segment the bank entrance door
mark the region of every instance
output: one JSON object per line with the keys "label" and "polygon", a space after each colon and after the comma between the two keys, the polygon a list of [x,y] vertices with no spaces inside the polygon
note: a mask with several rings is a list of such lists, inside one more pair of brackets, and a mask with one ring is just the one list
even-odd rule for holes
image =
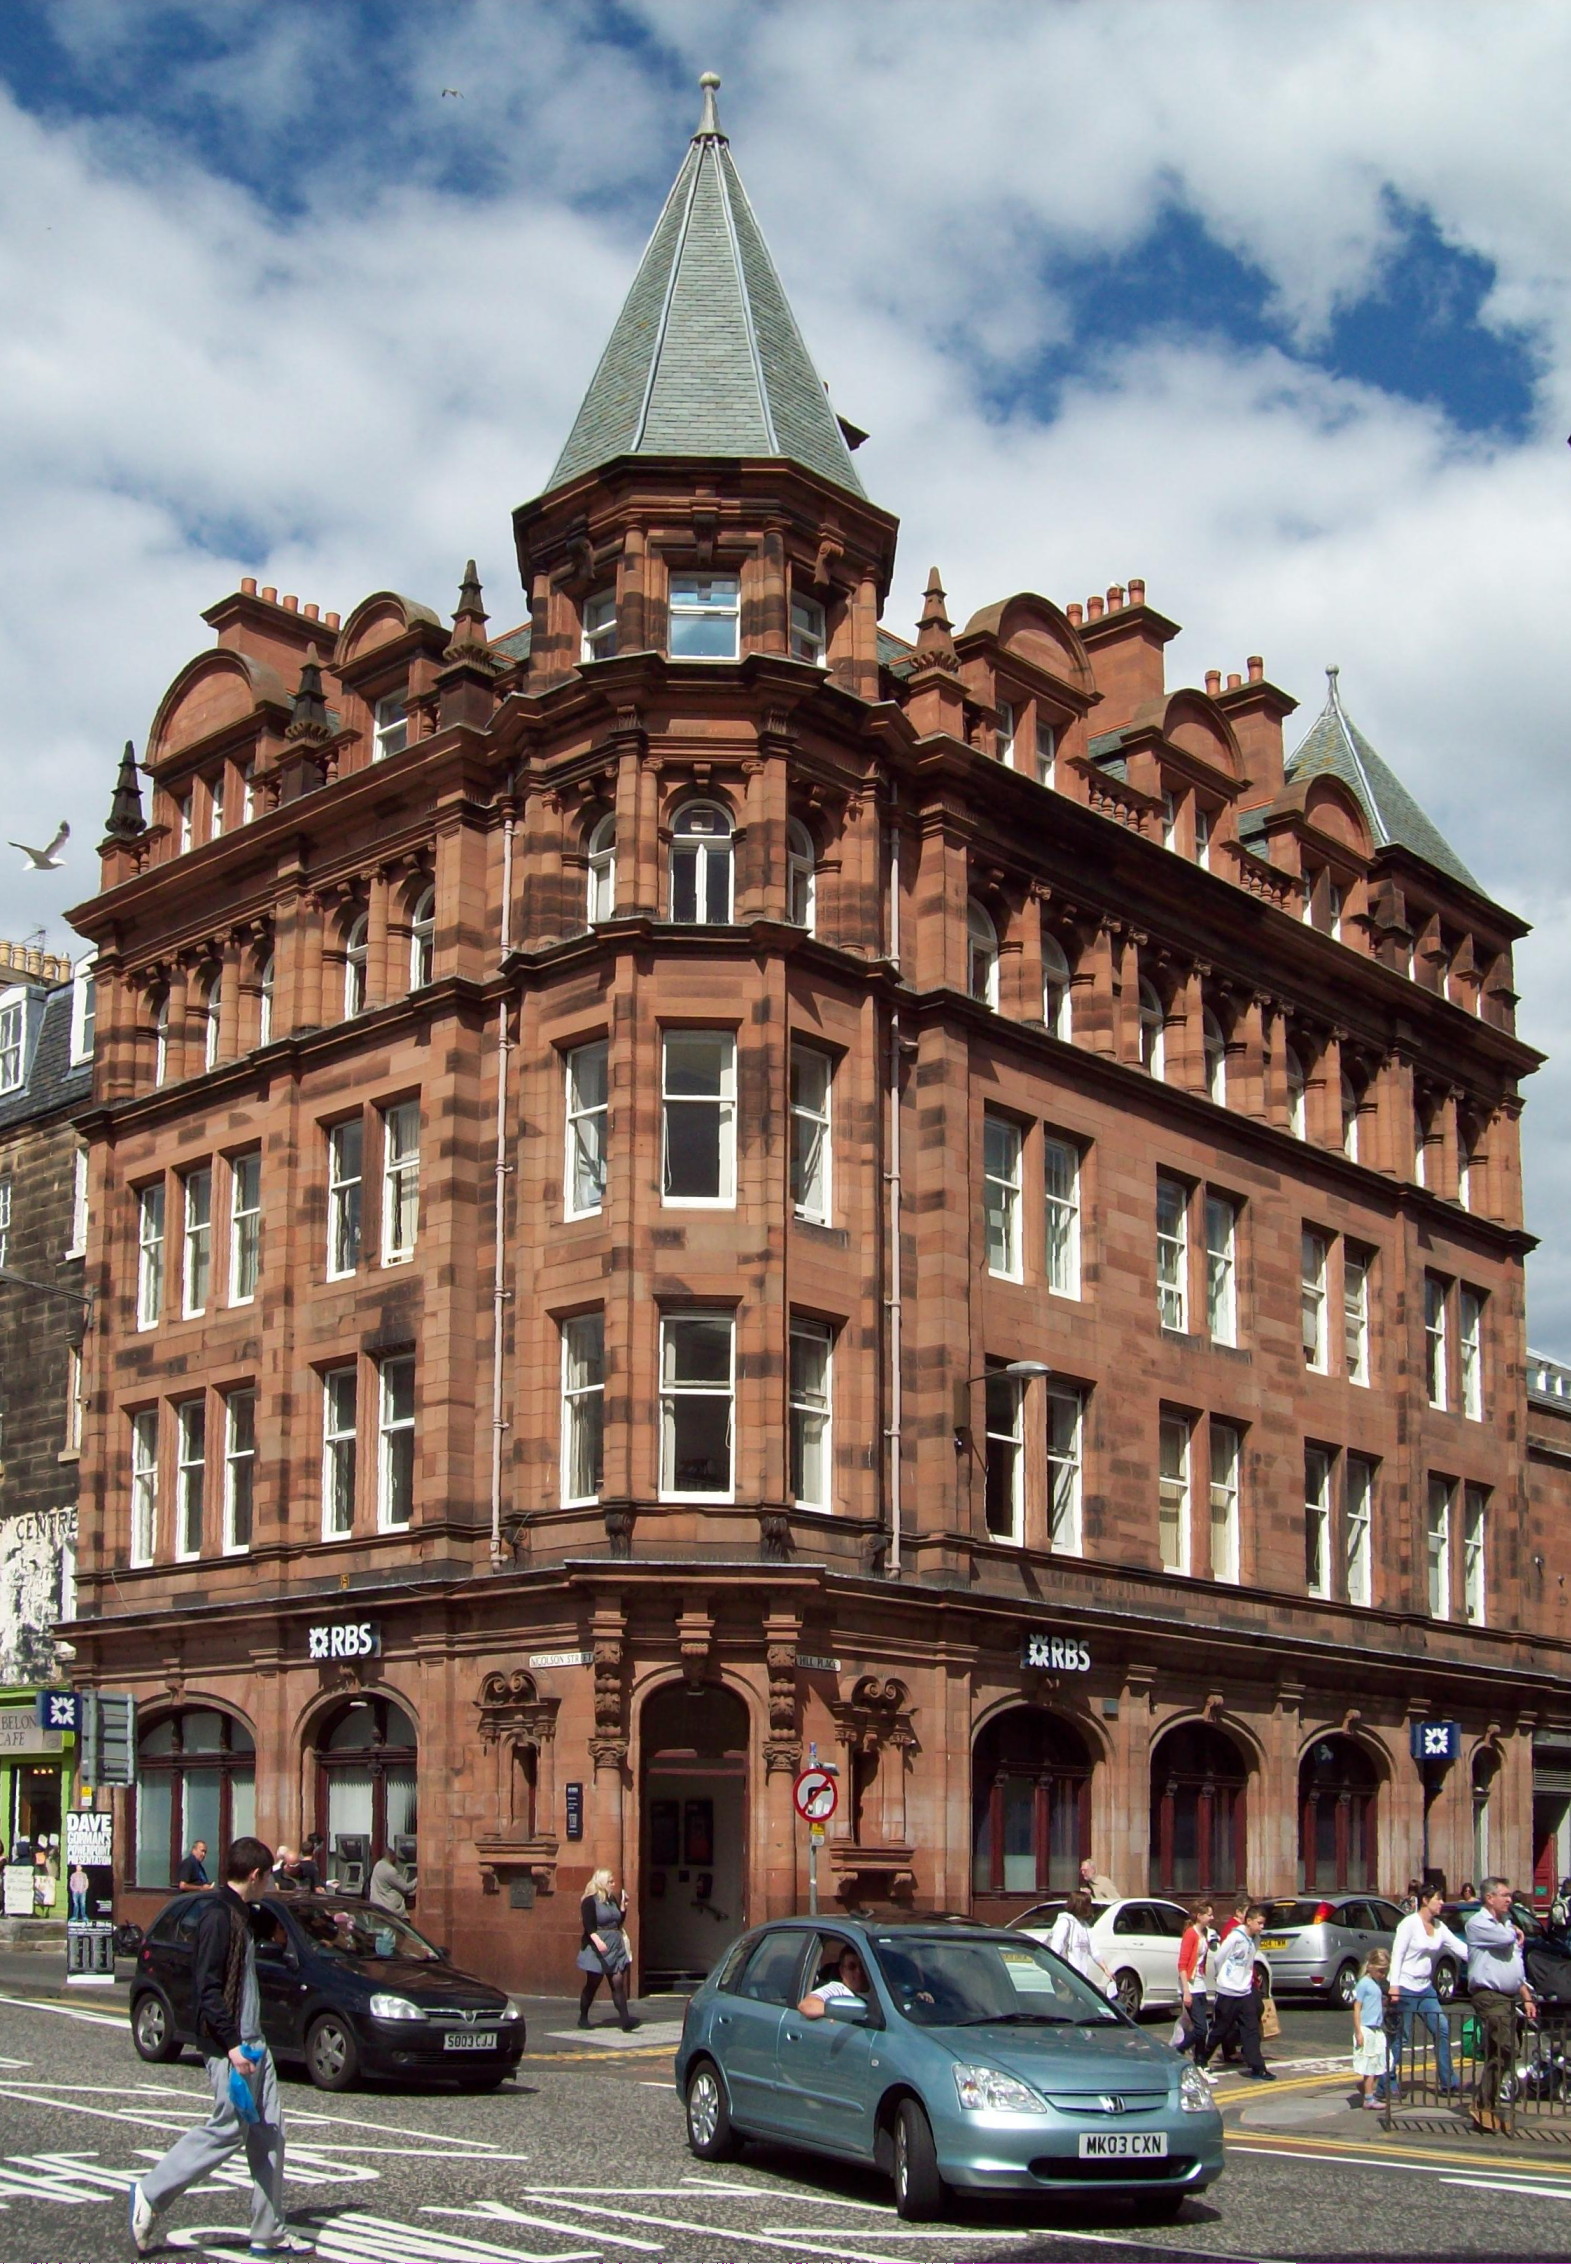
{"label": "bank entrance door", "polygon": [[748,1718],[742,1701],[718,1686],[673,1684],[654,1691],[644,1703],[641,1726],[640,1845],[641,1908],[638,1947],[643,1991],[668,1988],[703,1979],[721,1952],[745,1927]]}

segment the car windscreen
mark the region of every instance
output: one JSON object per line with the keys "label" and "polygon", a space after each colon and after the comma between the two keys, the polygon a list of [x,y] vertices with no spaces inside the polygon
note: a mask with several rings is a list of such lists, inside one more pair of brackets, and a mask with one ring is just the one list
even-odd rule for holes
{"label": "car windscreen", "polygon": [[408,1923],[390,1913],[329,1904],[302,1909],[297,1902],[291,1905],[291,1915],[316,1950],[352,1961],[383,1961],[391,1959],[434,1961],[441,1954]]}
{"label": "car windscreen", "polygon": [[878,1966],[898,2010],[914,2024],[930,2027],[1004,2022],[1025,2025],[1118,2025],[1119,2017],[1107,2001],[1060,1960],[1030,1940],[936,1940],[875,1936]]}
{"label": "car windscreen", "polygon": [[1267,1931],[1309,1926],[1317,1923],[1317,1915],[1327,1907],[1321,1899],[1304,1899],[1274,1901],[1268,1905]]}

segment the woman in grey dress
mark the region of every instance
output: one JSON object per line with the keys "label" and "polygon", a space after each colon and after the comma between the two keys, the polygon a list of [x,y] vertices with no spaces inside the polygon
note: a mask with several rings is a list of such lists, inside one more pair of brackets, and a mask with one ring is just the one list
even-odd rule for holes
{"label": "woman in grey dress", "polygon": [[627,1900],[626,1890],[616,1893],[613,1872],[603,1867],[592,1874],[581,1903],[583,1942],[575,1963],[586,1976],[581,1995],[578,2027],[590,2028],[589,2011],[603,1976],[609,1983],[620,2026],[626,2032],[638,2026],[628,2009],[628,1978],[631,1962],[625,1931]]}

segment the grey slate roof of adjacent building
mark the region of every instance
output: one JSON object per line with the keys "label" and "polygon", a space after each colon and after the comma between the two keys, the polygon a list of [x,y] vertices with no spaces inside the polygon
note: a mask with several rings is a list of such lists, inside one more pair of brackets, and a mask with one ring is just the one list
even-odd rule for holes
{"label": "grey slate roof of adjacent building", "polygon": [[[91,1062],[70,1063],[73,985],[68,983],[51,986],[41,1001],[41,1021],[26,1059],[23,1085],[0,1098],[0,1131],[71,1108],[84,1105],[91,1096]],[[39,986],[31,986],[36,997]]]}
{"label": "grey slate roof of adjacent building", "polygon": [[1345,713],[1340,700],[1337,668],[1327,669],[1328,691],[1324,709],[1284,768],[1289,785],[1320,776],[1332,776],[1348,787],[1365,811],[1376,847],[1402,846],[1475,891],[1480,887],[1442,835]]}
{"label": "grey slate roof of adjacent building", "polygon": [[856,495],[864,493],[836,417],[812,363],[708,98],[704,119],[677,177],[549,483],[552,488],[625,455],[787,458]]}

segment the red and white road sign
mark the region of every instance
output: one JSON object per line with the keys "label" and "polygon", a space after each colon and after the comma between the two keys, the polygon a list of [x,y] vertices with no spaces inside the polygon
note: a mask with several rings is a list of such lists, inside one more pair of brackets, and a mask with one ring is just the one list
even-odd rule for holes
{"label": "red and white road sign", "polygon": [[821,1767],[812,1766],[803,1770],[796,1778],[793,1789],[794,1804],[799,1814],[810,1823],[823,1823],[833,1816],[838,1805],[838,1788],[834,1777]]}

